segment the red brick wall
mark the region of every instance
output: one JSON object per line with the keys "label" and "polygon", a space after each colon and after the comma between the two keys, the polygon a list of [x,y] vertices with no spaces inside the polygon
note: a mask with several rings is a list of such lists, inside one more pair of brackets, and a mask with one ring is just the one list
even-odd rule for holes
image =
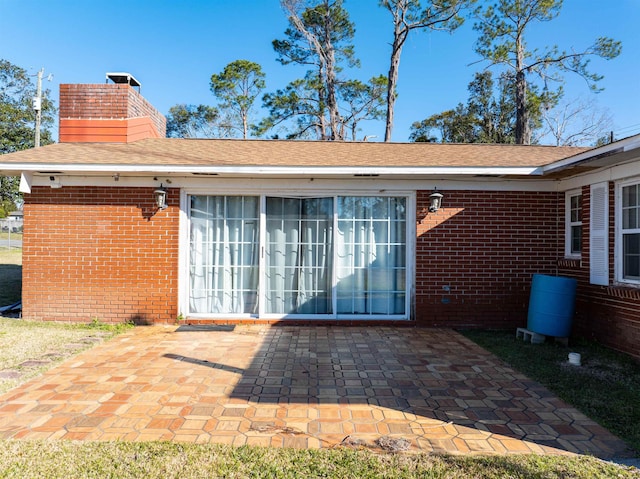
{"label": "red brick wall", "polygon": [[582,206],[583,239],[581,260],[560,261],[559,274],[576,278],[578,282],[576,302],[576,314],[572,334],[590,339],[640,358],[640,289],[616,285],[614,257],[615,245],[615,194],[614,183],[609,183],[609,287],[590,284],[589,228],[590,224],[590,190],[588,186],[582,188],[583,201]]}
{"label": "red brick wall", "polygon": [[174,322],[177,316],[179,191],[173,188],[168,191],[168,208],[157,212],[153,206],[153,188],[91,187],[68,187],[62,188],[34,187],[31,194],[25,196],[25,228],[23,242],[23,315],[28,319],[88,322],[94,318],[107,322],[133,321],[139,323],[157,322],[161,323]]}
{"label": "red brick wall", "polygon": [[442,209],[435,213],[428,213],[429,191],[419,191],[417,198],[416,293],[416,319],[420,325],[454,327],[513,328],[525,325],[532,277],[534,273],[557,274],[557,259],[562,255],[563,241],[557,234],[564,219],[564,195],[557,193],[521,192],[441,191],[445,196]]}
{"label": "red brick wall", "polygon": [[[525,326],[533,273],[566,275],[579,279],[573,334],[595,339],[609,346],[637,356],[640,342],[640,290],[615,286],[605,287],[589,285],[588,231],[589,227],[589,187],[583,189],[583,262],[564,259],[564,193],[445,191],[444,207],[436,213],[427,213],[429,190],[417,193],[417,221],[415,315],[417,324],[427,326],[501,328]],[[130,321],[172,323],[178,314],[178,189],[169,189],[169,208],[154,214],[153,188],[66,187],[59,189],[36,187],[25,199],[25,226],[23,252],[23,314],[28,319],[89,321],[93,318],[111,322]],[[611,280],[613,285],[614,218],[613,188],[611,184],[610,240]]]}

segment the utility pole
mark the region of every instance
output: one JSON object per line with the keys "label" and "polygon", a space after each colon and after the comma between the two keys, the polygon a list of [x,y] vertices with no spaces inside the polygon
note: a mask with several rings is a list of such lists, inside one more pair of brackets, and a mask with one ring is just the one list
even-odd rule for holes
{"label": "utility pole", "polygon": [[36,95],[33,99],[33,108],[36,114],[35,125],[35,137],[34,144],[35,148],[40,147],[40,131],[41,121],[42,99],[42,79],[44,71],[44,67],[37,73],[37,90]]}

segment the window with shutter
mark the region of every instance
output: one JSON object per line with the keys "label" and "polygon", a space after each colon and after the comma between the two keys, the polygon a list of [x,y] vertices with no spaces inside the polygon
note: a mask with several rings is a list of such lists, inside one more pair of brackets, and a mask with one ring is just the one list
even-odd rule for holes
{"label": "window with shutter", "polygon": [[640,284],[640,183],[637,181],[622,184],[618,191],[618,213],[617,246],[617,278],[619,281]]}
{"label": "window with shutter", "polygon": [[575,190],[565,193],[565,257],[570,258],[580,258],[582,247],[582,195],[580,190]]}

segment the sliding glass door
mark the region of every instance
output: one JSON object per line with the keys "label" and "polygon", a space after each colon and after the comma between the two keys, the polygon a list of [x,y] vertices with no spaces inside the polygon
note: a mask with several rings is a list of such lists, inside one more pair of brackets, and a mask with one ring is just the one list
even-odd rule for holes
{"label": "sliding glass door", "polygon": [[394,197],[338,197],[338,230],[336,250],[337,273],[336,284],[338,314],[379,315],[405,314],[406,284],[406,199]]}
{"label": "sliding glass door", "polygon": [[190,313],[253,314],[258,313],[259,219],[259,197],[245,196],[191,196],[190,215]]}
{"label": "sliding glass door", "polygon": [[216,196],[194,195],[190,197],[189,315],[236,315],[252,317],[347,318],[408,318],[407,283],[407,198],[402,196],[343,196],[309,197],[253,196]]}
{"label": "sliding glass door", "polygon": [[333,198],[288,198],[266,197],[266,215],[265,314],[332,314],[332,272],[333,256],[332,252],[333,208]]}

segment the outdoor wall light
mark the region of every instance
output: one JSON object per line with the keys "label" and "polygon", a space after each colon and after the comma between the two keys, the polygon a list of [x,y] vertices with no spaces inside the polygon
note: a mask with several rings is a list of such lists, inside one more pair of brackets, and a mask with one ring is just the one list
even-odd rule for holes
{"label": "outdoor wall light", "polygon": [[63,186],[62,185],[59,178],[57,178],[54,176],[49,176],[49,183],[51,188],[56,188],[54,189],[60,188]]}
{"label": "outdoor wall light", "polygon": [[160,187],[155,190],[154,193],[155,203],[157,208],[160,209],[164,209],[167,207],[166,198],[167,192],[166,190],[161,183]]}
{"label": "outdoor wall light", "polygon": [[429,211],[429,212],[434,213],[438,211],[442,205],[443,195],[435,190],[429,197],[430,202]]}

